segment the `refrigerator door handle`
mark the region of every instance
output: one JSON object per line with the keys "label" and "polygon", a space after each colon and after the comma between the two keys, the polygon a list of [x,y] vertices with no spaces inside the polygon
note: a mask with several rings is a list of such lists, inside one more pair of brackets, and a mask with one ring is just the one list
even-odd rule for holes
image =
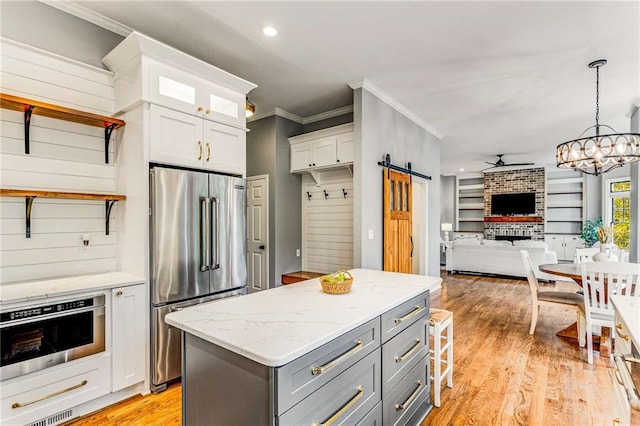
{"label": "refrigerator door handle", "polygon": [[213,237],[211,243],[215,243],[215,247],[211,247],[211,253],[212,257],[211,262],[211,269],[220,269],[219,258],[220,260],[219,253],[220,240],[219,237],[220,233],[219,226],[220,221],[219,210],[219,206],[220,202],[219,198],[215,197],[211,197],[211,201],[215,204],[215,214],[211,214],[211,221],[215,216],[215,224],[212,223],[212,227]]}
{"label": "refrigerator door handle", "polygon": [[200,200],[201,232],[200,240],[201,238],[200,249],[201,261],[200,270],[204,272],[210,269],[210,255],[209,251],[210,247],[210,231],[209,227],[210,207],[210,199],[206,197],[201,197]]}

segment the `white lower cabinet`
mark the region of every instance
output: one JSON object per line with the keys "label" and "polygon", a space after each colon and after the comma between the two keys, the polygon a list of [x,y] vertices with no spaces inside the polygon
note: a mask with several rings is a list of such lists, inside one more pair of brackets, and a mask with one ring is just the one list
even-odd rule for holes
{"label": "white lower cabinet", "polygon": [[151,104],[150,109],[150,162],[169,164],[235,174],[244,175],[246,171],[246,134],[244,130],[207,120],[200,117]]}
{"label": "white lower cabinet", "polygon": [[[1,425],[21,425],[46,419],[52,416],[61,420],[72,417],[71,413],[66,411],[73,407],[107,394],[111,391],[111,374],[110,355],[105,353],[40,371],[2,383],[1,412]],[[40,424],[46,425],[57,423],[46,421]]]}
{"label": "white lower cabinet", "polygon": [[565,261],[574,261],[576,250],[576,248],[580,248],[584,247],[584,243],[579,235],[562,235],[559,234],[555,235],[545,235],[545,241],[548,245],[549,249],[556,252],[558,260]]}
{"label": "white lower cabinet", "polygon": [[144,284],[112,289],[111,299],[112,319],[112,375],[113,379],[112,390],[116,391],[140,382],[145,379],[145,340],[146,336],[145,329],[146,308],[145,297],[146,293]]}

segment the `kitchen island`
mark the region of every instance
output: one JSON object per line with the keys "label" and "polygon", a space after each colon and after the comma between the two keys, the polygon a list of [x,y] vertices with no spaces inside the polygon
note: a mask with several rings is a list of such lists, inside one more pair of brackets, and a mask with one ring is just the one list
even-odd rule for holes
{"label": "kitchen island", "polygon": [[402,424],[419,422],[430,410],[428,322],[429,292],[440,288],[441,278],[358,269],[350,271],[354,277],[352,291],[345,295],[331,295],[322,293],[318,278],[249,295],[200,305],[167,315],[166,322],[183,330],[183,423],[191,425],[207,424],[244,425],[325,424]]}

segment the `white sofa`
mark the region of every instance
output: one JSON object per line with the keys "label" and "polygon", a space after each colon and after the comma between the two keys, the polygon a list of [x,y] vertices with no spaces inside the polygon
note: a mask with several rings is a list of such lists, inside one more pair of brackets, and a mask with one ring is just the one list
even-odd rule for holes
{"label": "white sofa", "polygon": [[446,270],[451,273],[460,272],[466,272],[490,274],[519,277],[526,277],[525,271],[520,254],[520,250],[524,249],[528,251],[534,267],[536,275],[539,279],[550,281],[557,280],[557,276],[549,275],[538,270],[539,264],[557,263],[557,256],[556,252],[549,250],[547,244],[541,241],[523,240],[511,242],[507,241],[483,240],[475,238],[455,240],[447,244],[446,255]]}

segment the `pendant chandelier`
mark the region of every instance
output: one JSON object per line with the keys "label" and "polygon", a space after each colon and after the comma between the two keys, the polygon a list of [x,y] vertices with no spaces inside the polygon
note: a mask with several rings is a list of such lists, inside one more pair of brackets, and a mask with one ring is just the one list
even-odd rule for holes
{"label": "pendant chandelier", "polygon": [[[598,175],[625,164],[640,160],[640,133],[619,133],[610,126],[599,123],[599,68],[608,62],[604,58],[590,63],[588,67],[596,69],[596,104],[595,125],[588,128],[576,139],[558,145],[556,151],[557,168],[572,168],[587,174]],[[595,130],[595,135],[586,136],[584,135],[591,130]],[[601,134],[605,127],[605,134]]]}

